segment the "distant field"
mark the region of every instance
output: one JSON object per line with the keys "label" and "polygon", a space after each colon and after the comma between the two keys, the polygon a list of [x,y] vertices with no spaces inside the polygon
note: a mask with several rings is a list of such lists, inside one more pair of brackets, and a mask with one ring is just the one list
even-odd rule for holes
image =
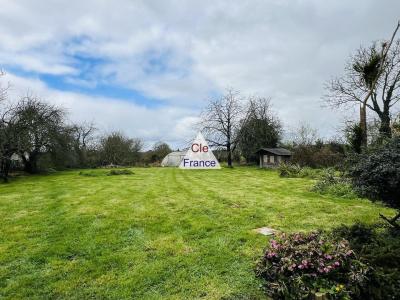
{"label": "distant field", "polygon": [[84,171],[96,176],[81,176],[78,171],[63,172],[45,176],[20,177],[7,185],[0,184],[0,298],[58,299],[156,299],[160,298],[183,299],[203,298],[216,299],[224,297],[228,299],[262,298],[258,289],[259,283],[254,277],[253,268],[268,240],[264,236],[253,233],[251,229],[266,226],[285,231],[307,231],[319,228],[328,229],[342,223],[349,224],[358,219],[367,222],[377,221],[379,211],[391,214],[389,210],[363,199],[343,199],[321,196],[309,191],[312,181],[307,179],[280,179],[276,172],[249,168],[213,170],[181,170],[173,168],[133,168],[134,175],[105,176],[106,170]]}

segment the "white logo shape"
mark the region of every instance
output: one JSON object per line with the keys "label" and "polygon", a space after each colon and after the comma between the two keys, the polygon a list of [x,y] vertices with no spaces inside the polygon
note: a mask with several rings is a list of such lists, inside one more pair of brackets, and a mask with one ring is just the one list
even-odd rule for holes
{"label": "white logo shape", "polygon": [[199,132],[180,164],[179,168],[188,169],[219,169],[221,168],[218,161],[215,157],[208,145],[201,132]]}

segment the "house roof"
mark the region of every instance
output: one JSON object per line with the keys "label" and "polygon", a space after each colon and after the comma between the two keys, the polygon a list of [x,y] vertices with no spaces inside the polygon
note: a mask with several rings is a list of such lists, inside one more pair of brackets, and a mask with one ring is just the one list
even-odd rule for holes
{"label": "house roof", "polygon": [[268,152],[276,155],[285,156],[291,156],[292,154],[292,152],[286,149],[282,148],[261,148],[261,149],[257,151],[257,153],[264,152]]}

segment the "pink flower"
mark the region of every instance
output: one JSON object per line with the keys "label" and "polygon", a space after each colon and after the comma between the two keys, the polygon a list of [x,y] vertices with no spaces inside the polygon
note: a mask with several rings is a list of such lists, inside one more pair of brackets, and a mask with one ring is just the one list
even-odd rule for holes
{"label": "pink flower", "polygon": [[276,253],[274,252],[268,252],[267,257],[268,258],[276,257]]}
{"label": "pink flower", "polygon": [[340,263],[337,261],[333,264],[338,267],[339,265],[340,267]]}
{"label": "pink flower", "polygon": [[275,249],[279,249],[279,245],[280,247],[279,243],[278,243],[274,240],[272,240],[271,243],[271,247]]}

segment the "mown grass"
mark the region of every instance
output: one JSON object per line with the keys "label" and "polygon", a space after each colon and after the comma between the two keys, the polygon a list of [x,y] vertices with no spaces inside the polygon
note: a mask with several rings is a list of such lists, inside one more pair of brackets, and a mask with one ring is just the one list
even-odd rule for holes
{"label": "mown grass", "polygon": [[0,298],[58,299],[160,299],[191,299],[195,298],[220,299],[262,298],[258,282],[254,277],[253,268],[267,242],[266,237],[253,233],[254,228],[267,226],[284,231],[307,231],[320,228],[328,229],[341,224],[350,224],[357,220],[372,223],[378,219],[378,212],[391,213],[389,209],[362,199],[341,199],[310,192],[313,180],[298,178],[279,178],[276,172],[249,168],[213,170],[181,170],[173,168],[137,168],[132,175],[107,176],[104,170],[89,171],[100,176],[80,176],[78,171],[61,172],[45,176],[21,177],[6,185],[0,185]]}

